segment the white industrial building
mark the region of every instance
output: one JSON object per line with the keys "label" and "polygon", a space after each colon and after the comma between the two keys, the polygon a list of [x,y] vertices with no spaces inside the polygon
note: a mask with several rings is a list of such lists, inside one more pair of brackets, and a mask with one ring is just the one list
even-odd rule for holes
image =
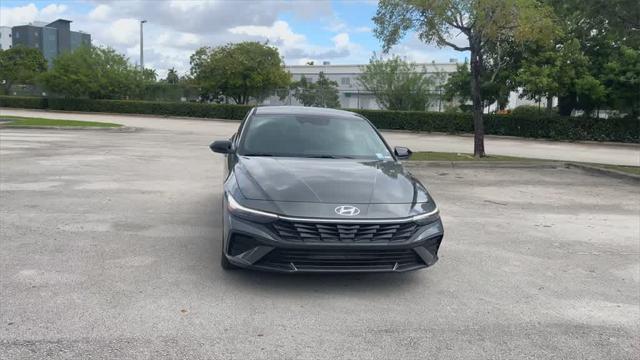
{"label": "white industrial building", "polygon": [[[339,97],[340,103],[342,108],[364,109],[381,109],[373,95],[365,90],[359,82],[358,79],[363,70],[364,65],[333,65],[326,62],[320,65],[289,65],[284,68],[292,75],[292,81],[298,81],[303,77],[312,82],[317,81],[321,71],[329,80],[334,81],[338,84]],[[424,73],[435,80],[433,91],[436,95],[441,91],[440,86],[445,83],[449,74],[455,72],[458,64],[454,59],[448,63],[424,63],[415,65],[415,71]],[[280,105],[285,104],[300,105],[295,98],[289,95],[283,100],[276,96],[272,96],[263,102],[264,105]],[[433,111],[443,111],[443,104],[438,100],[434,100],[426,110]],[[438,97],[434,95],[434,99]]]}
{"label": "white industrial building", "polygon": [[[339,99],[342,108],[353,109],[381,109],[373,94],[365,90],[363,86],[359,83],[358,78],[363,71],[365,64],[359,65],[333,65],[325,61],[322,65],[288,65],[284,67],[292,75],[292,81],[298,81],[303,77],[312,82],[317,81],[321,71],[330,80],[338,83]],[[423,63],[415,64],[415,72],[421,72],[434,79],[434,84],[432,100],[426,111],[443,111],[450,106],[457,106],[457,104],[447,102],[441,99],[442,86],[447,80],[449,75],[457,70],[458,62],[454,59],[447,63]],[[507,109],[513,109],[518,106],[525,105],[539,105],[538,102],[520,97],[521,91],[510,92]],[[262,105],[302,105],[290,94],[283,99],[275,95],[263,100]],[[495,103],[484,109],[486,112],[495,111],[497,107]],[[544,107],[546,99],[542,97],[540,106]],[[556,98],[553,105],[557,103]]]}
{"label": "white industrial building", "polygon": [[11,48],[12,46],[12,31],[11,27],[4,26],[0,26],[0,50],[7,50]]}

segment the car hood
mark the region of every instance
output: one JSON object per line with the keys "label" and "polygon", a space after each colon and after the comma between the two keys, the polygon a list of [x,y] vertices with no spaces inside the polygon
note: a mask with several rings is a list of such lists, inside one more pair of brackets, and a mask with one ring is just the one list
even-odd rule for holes
{"label": "car hood", "polygon": [[413,204],[427,202],[429,198],[423,185],[409,174],[400,163],[392,160],[382,160],[378,161],[368,160],[299,158],[269,157],[254,157],[238,156],[233,171],[240,191],[245,198],[251,200],[264,200],[280,202],[299,202],[337,204]]}

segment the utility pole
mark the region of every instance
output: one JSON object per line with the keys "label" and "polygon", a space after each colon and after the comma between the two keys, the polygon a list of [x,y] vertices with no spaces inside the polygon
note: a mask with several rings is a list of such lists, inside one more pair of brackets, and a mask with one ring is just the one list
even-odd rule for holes
{"label": "utility pole", "polygon": [[147,22],[147,20],[141,20],[140,23],[140,69],[143,70],[144,70],[144,59],[143,40],[143,24]]}

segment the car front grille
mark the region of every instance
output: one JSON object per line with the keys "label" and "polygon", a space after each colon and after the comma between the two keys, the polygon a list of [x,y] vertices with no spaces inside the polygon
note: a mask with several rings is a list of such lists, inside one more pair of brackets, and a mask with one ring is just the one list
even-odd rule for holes
{"label": "car front grille", "polygon": [[417,225],[412,222],[393,224],[357,224],[335,223],[319,223],[297,222],[283,220],[279,220],[272,224],[274,231],[278,234],[280,238],[286,241],[299,242],[345,243],[353,243],[357,242],[368,243],[391,242],[402,242],[407,240],[417,231]]}
{"label": "car front grille", "polygon": [[292,249],[276,248],[258,261],[256,265],[273,269],[319,271],[325,270],[342,271],[369,271],[373,270],[386,271],[395,270],[400,271],[422,267],[426,265],[413,249],[382,249],[378,250],[340,249]]}

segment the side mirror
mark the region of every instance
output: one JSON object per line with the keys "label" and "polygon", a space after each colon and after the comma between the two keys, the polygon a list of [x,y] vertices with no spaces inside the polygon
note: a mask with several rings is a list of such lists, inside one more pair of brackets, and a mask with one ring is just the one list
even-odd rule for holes
{"label": "side mirror", "polygon": [[220,141],[215,141],[209,145],[212,152],[219,153],[227,154],[233,152],[232,149],[232,142],[228,140],[218,140]]}
{"label": "side mirror", "polygon": [[407,159],[411,156],[412,152],[409,148],[403,147],[395,147],[394,150],[394,152],[397,158],[400,159]]}

